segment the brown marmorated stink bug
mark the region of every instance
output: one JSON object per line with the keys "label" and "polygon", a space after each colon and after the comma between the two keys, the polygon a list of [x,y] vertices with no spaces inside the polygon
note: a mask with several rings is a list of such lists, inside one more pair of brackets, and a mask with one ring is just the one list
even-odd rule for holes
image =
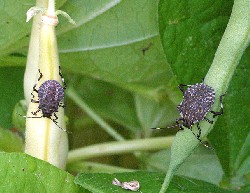
{"label": "brown marmorated stink bug", "polygon": [[[37,84],[41,79],[44,75],[40,72],[40,68],[39,71],[40,75],[37,82],[33,87],[33,91],[31,92],[36,92],[38,95],[38,100],[34,100],[34,96],[35,97],[33,93],[31,93],[32,97],[31,102],[35,103],[39,103],[38,109],[36,111],[32,112],[31,112],[34,116],[35,117],[24,116],[22,117],[29,118],[40,118],[45,117],[53,121],[58,127],[64,131],[67,131],[58,125],[56,112],[58,112],[58,108],[60,107],[64,107],[63,102],[64,95],[64,91],[66,88],[66,84],[62,75],[60,67],[59,68],[59,74],[61,78],[64,85],[65,86],[61,86],[61,85],[58,81],[54,80],[47,80],[43,83],[42,83],[38,89],[36,88]],[[41,111],[42,112],[41,116],[36,117],[37,113]],[[51,117],[54,115],[54,118]]]}
{"label": "brown marmorated stink bug", "polygon": [[[176,120],[176,125],[171,126],[165,128],[170,128],[179,127],[180,130],[184,130],[183,126],[184,127],[189,128],[194,135],[197,139],[198,139],[200,143],[209,148],[212,148],[207,145],[200,139],[201,133],[201,129],[199,123],[200,121],[205,120],[211,124],[214,122],[205,117],[209,111],[213,114],[213,118],[215,117],[223,114],[223,109],[222,98],[225,94],[221,95],[220,98],[220,104],[221,108],[219,112],[216,112],[212,110],[211,109],[214,103],[215,99],[215,92],[213,88],[207,85],[202,82],[203,83],[198,83],[194,85],[190,85],[182,84],[179,85],[179,89],[183,92],[183,99],[181,103],[177,107],[181,117],[177,119]],[[192,125],[196,124],[198,130],[198,134],[195,134],[192,129]],[[166,129],[164,128],[152,128],[155,129]],[[188,87],[185,91],[184,87]]]}

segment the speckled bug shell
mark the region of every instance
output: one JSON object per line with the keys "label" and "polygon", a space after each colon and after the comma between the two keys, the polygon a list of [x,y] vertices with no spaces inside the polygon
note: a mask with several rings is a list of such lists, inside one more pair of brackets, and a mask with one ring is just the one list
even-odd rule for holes
{"label": "speckled bug shell", "polygon": [[58,112],[59,103],[63,100],[64,96],[64,90],[60,83],[55,80],[47,80],[39,87],[38,92],[39,107],[38,108],[42,110],[42,113],[44,117],[51,117],[54,112]]}
{"label": "speckled bug shell", "polygon": [[214,104],[215,98],[215,93],[214,89],[209,86],[204,84],[205,83],[197,83],[197,84],[189,86],[185,92],[184,93],[183,99],[179,106],[177,108],[183,120],[183,125],[187,127],[189,127],[198,122],[204,119],[206,115],[211,109],[212,105]]}

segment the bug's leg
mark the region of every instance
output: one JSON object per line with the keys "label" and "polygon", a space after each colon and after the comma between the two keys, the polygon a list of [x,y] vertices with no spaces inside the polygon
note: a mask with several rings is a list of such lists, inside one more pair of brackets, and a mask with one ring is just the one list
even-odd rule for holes
{"label": "bug's leg", "polygon": [[43,76],[43,75],[40,70],[39,68],[38,71],[40,75],[38,79],[39,82]]}
{"label": "bug's leg", "polygon": [[65,104],[64,106],[63,102],[60,102],[58,106],[64,108],[65,108]]}
{"label": "bug's leg", "polygon": [[35,103],[39,103],[39,101],[37,101],[32,98],[31,101],[31,102]]}
{"label": "bug's leg", "polygon": [[59,65],[59,74],[62,80],[63,85],[63,89],[66,89],[67,85],[65,81],[64,82],[64,78],[61,71],[61,67]]}
{"label": "bug's leg", "polygon": [[208,123],[213,124],[213,121],[209,120],[208,118],[204,117],[204,118]]}
{"label": "bug's leg", "polygon": [[220,104],[221,108],[219,112],[211,111],[209,111],[213,114],[213,118],[215,118],[215,117],[223,114],[224,113],[222,100],[223,98],[222,97],[226,95],[224,94],[220,96]]}
{"label": "bug's leg", "polygon": [[197,126],[196,124],[198,130],[198,134],[196,135],[193,131],[191,127],[190,129],[193,134],[198,140],[201,144],[208,148],[213,150],[213,148],[207,145],[200,139],[201,135],[201,129],[199,123],[197,123]]}
{"label": "bug's leg", "polygon": [[[37,91],[36,87],[38,83],[41,79],[43,76],[39,68],[38,71],[40,75],[37,81],[33,87],[33,91],[37,92],[38,94],[38,89]],[[33,93],[31,91],[32,99],[34,99],[34,97],[35,97]],[[32,101],[31,100],[31,102],[32,102]]]}
{"label": "bug's leg", "polygon": [[56,113],[54,113],[54,117],[55,117],[52,121],[57,124],[58,123],[57,119],[58,121],[58,115],[57,117]]}
{"label": "bug's leg", "polygon": [[200,138],[201,134],[201,129],[199,123],[197,123],[198,135],[197,133],[196,137],[200,142],[201,140]]}
{"label": "bug's leg", "polygon": [[15,114],[19,114],[17,115],[21,116],[25,118],[42,118],[44,116],[34,117],[24,116],[18,113]]}
{"label": "bug's leg", "polygon": [[183,84],[181,84],[178,86],[180,90],[184,93],[185,91],[184,87],[188,87],[192,85]]}
{"label": "bug's leg", "polygon": [[182,128],[180,123],[179,122],[181,119],[182,121],[182,118],[178,118],[177,120],[176,118],[176,124],[168,127],[159,128],[161,127],[150,128],[153,129],[166,129],[179,127],[182,131],[184,128]]}
{"label": "bug's leg", "polygon": [[32,112],[31,113],[31,114],[36,115],[37,115],[37,114],[41,109],[36,110],[38,111]]}
{"label": "bug's leg", "polygon": [[193,132],[192,127],[189,128],[193,134],[199,141],[199,142],[203,144],[202,140],[200,139],[201,133],[201,129],[199,125],[199,123],[197,123],[198,134],[197,135]]}
{"label": "bug's leg", "polygon": [[53,114],[55,118],[53,120],[50,116],[50,118],[57,126],[58,127],[62,130],[68,133],[66,129],[64,129],[58,125],[57,119],[58,121],[58,115],[57,117],[56,113],[55,113]]}
{"label": "bug's leg", "polygon": [[180,125],[180,121],[183,121],[183,118],[180,118],[176,119],[176,124],[168,127],[163,128],[157,127],[159,128],[150,128],[153,129],[166,129],[179,127],[179,130],[184,130],[184,128],[183,128],[181,123]]}
{"label": "bug's leg", "polygon": [[176,119],[176,125],[174,125],[179,127],[179,130],[184,130],[183,126],[180,124],[180,121],[183,121],[183,118],[180,118]]}

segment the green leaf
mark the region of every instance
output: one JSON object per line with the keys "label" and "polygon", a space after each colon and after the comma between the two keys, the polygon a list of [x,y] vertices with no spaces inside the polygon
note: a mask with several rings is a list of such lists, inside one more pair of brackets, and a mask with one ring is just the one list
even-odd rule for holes
{"label": "green leaf", "polygon": [[[60,53],[60,60],[64,70],[72,72],[85,74],[89,76],[109,82],[131,91],[145,95],[159,101],[167,97],[176,103],[175,94],[176,96],[176,83],[172,71],[166,61],[159,38],[157,24],[157,1],[138,0],[135,4],[133,0],[123,1],[96,1],[90,0],[86,2],[78,0],[73,3],[70,1],[65,2],[60,9],[65,11],[77,22],[76,27],[66,22],[68,21],[60,18],[60,24],[58,28],[58,41]],[[19,35],[19,39],[12,37],[13,44],[3,48],[4,52],[8,54],[14,51],[17,54],[21,55],[27,51],[18,48],[27,46],[27,41],[23,41],[25,33]],[[8,65],[14,65],[14,61],[8,56],[2,58],[2,64],[8,61]],[[20,65],[18,60],[15,65]],[[21,27],[27,28],[25,24]],[[25,9],[19,11],[24,12]]]}
{"label": "green leaf", "polygon": [[[73,2],[67,1],[60,9],[65,11],[76,21],[77,25],[73,26],[64,19],[60,17],[60,24],[57,29],[60,54],[60,59],[64,72],[71,72],[84,74],[106,82],[109,82],[132,92],[141,94],[156,101],[169,102],[176,104],[180,96],[175,79],[164,55],[159,38],[157,24],[157,1],[138,0],[136,4],[133,0],[125,1],[113,1],[109,0],[101,1],[83,1],[79,0]],[[18,49],[20,45],[25,46],[28,42],[19,42],[14,37],[13,40],[18,47],[12,46],[11,49],[16,51],[15,58],[8,56],[3,57],[1,62],[10,65],[19,65],[25,55],[26,50]],[[122,122],[127,122],[126,127],[138,128],[138,125],[129,123],[131,119],[122,120]],[[118,119],[111,112],[108,116]],[[137,117],[131,114],[132,120]],[[132,122],[138,122],[137,120]]]}
{"label": "green leaf", "polygon": [[[5,55],[11,55],[17,59],[19,55],[21,59],[25,54],[21,51],[16,52],[17,50],[22,48],[28,45],[29,40],[29,36],[31,28],[31,22],[26,23],[26,12],[30,7],[35,6],[35,2],[32,0],[27,0],[23,3],[22,1],[18,2],[14,0],[4,0],[0,2],[0,16],[1,20],[0,27],[0,32],[1,36],[0,43],[0,56]],[[15,60],[16,61],[10,60],[12,59],[7,56],[9,63],[2,62],[7,60],[3,58],[0,59],[0,65],[4,66],[15,65],[11,62],[13,62],[20,65],[19,61]],[[57,0],[57,6],[61,6],[66,0]],[[22,62],[26,62],[23,59]],[[24,49],[27,50],[27,47]]]}
{"label": "green leaf", "polygon": [[[159,43],[158,38],[155,38],[155,42],[153,39],[149,41],[144,41],[126,45],[122,45],[118,47],[85,52],[76,52],[61,54],[62,65],[66,64],[65,69],[75,73],[81,73],[95,78],[96,79],[103,80],[114,84],[127,90],[150,97],[158,101],[163,100],[168,96],[172,101],[176,103],[176,82],[171,70],[166,62],[162,52],[159,47]],[[144,58],[141,49],[146,46],[153,41],[155,46],[147,52],[147,54]]]}
{"label": "green leaf", "polygon": [[[134,104],[134,100],[132,94],[127,91],[120,88],[109,83],[108,83],[83,76],[75,76],[70,80],[69,84],[73,85],[74,89],[86,102],[91,108],[103,117],[107,119],[110,119],[120,124],[133,131],[138,130],[140,126],[136,118],[136,114]],[[74,112],[73,112],[68,115],[74,119]]]}
{"label": "green leaf", "polygon": [[[231,17],[227,26],[227,28],[222,38],[219,46],[216,52],[215,57],[204,81],[207,84],[214,88],[217,96],[219,96],[225,93],[235,69],[240,60],[241,57],[249,42],[249,5],[249,0],[244,1],[236,1],[234,5]],[[165,179],[161,192],[165,192],[167,186],[173,174],[184,160],[191,154],[196,145],[197,147],[198,141],[191,140],[190,132],[186,131],[178,132],[171,148],[171,160],[168,172]],[[172,21],[168,19],[176,18],[178,22],[174,24],[174,29],[185,24],[188,24],[189,20],[192,21],[192,14],[195,13],[193,18],[195,21],[197,18],[200,24],[201,21],[197,15],[196,11],[190,12],[190,20],[186,19],[185,13],[183,14],[184,20],[182,21],[179,16],[171,13],[171,18],[165,15],[166,12],[161,11],[160,14],[163,18],[162,22]],[[167,31],[171,26],[166,26],[165,28],[161,28],[162,39],[167,43],[170,48],[173,47],[164,37],[173,37],[170,35],[176,34],[176,31]],[[210,10],[208,6],[204,6],[207,2],[200,2],[200,4],[189,4],[185,1],[187,5],[185,7],[180,13],[187,11],[189,14],[190,9],[189,5],[195,5],[194,10],[200,7],[199,11],[203,10],[206,7],[206,10]],[[209,123],[201,122],[202,133],[201,138],[207,135],[212,130],[213,126],[208,124]],[[212,110],[217,111],[219,104],[217,99]],[[185,36],[189,31],[187,25],[185,29],[181,31],[184,32],[183,37],[189,38]],[[209,12],[202,11],[200,16],[204,16]],[[178,33],[177,39],[179,36],[181,40],[186,40]],[[169,7],[165,3],[163,7]],[[209,114],[206,118],[212,118]],[[166,47],[165,45],[165,51],[167,54]],[[216,17],[212,13],[212,17]],[[172,22],[168,23],[172,26]],[[187,144],[183,144],[185,140]],[[162,1],[162,4],[167,1]],[[206,44],[203,45],[206,49]],[[170,2],[174,4],[175,6],[175,2]],[[213,30],[212,26],[209,27]],[[175,40],[174,43],[179,41]],[[159,10],[162,10],[160,6]],[[194,72],[193,68],[192,72]]]}
{"label": "green leaf", "polygon": [[32,157],[26,154],[18,153],[0,153],[0,177],[1,181],[0,186],[0,192],[18,192],[22,193],[31,192],[63,192],[67,193],[70,192],[74,193],[87,192],[85,191],[74,183],[74,177],[68,173],[57,168],[45,162],[38,159]]}
{"label": "green leaf", "polygon": [[164,99],[166,100],[157,103],[157,102],[153,100],[140,95],[135,95],[135,101],[137,116],[143,129],[145,133],[155,132],[156,131],[148,128],[162,127],[165,128],[167,124],[168,125],[172,124],[173,122],[178,116],[176,109],[176,104],[174,104],[168,99]]}
{"label": "green leaf", "polygon": [[1,87],[0,98],[0,109],[0,118],[1,116],[0,122],[0,126],[7,128],[13,127],[12,126],[12,112],[15,105],[19,100],[23,98],[23,79],[24,69],[19,67],[1,67],[0,70],[0,75],[1,73],[0,80]]}
{"label": "green leaf", "polygon": [[25,116],[27,111],[26,101],[25,100],[21,100],[15,105],[12,115],[13,127],[19,131],[19,132],[23,132],[24,134],[25,129],[26,119],[23,117],[19,115],[21,115]]}
{"label": "green leaf", "polygon": [[[125,193],[129,190],[125,190],[120,187],[116,186],[112,184],[112,180],[115,178],[122,182],[128,182],[134,180],[138,181],[140,184],[140,191],[144,193],[151,192],[149,193],[155,192],[159,192],[162,183],[164,178],[164,174],[160,173],[150,172],[132,172],[128,173],[123,173],[105,174],[101,173],[97,174],[87,173],[80,174],[76,177],[75,182],[93,193],[116,193],[114,192]],[[169,188],[169,192],[181,192],[198,193],[202,192],[206,193],[217,192],[225,193],[231,191],[224,190],[214,185],[198,180],[192,179],[187,177],[175,176]]]}
{"label": "green leaf", "polygon": [[[223,171],[221,167],[220,163],[216,155],[214,154],[209,150],[203,147],[200,147],[195,150],[193,154],[190,155],[180,167],[176,173],[177,175],[181,175],[196,179],[201,180],[218,185],[219,185],[223,175]],[[167,172],[168,166],[167,168],[167,164],[170,162],[170,158],[171,154],[170,149],[166,150],[163,150],[153,154],[148,158],[147,163],[148,169],[152,170],[156,170],[164,172]]]}
{"label": "green leaf", "polygon": [[23,140],[18,133],[19,132],[16,132],[0,128],[0,151],[11,152],[22,152],[24,147]]}
{"label": "green leaf", "polygon": [[184,0],[180,1],[170,0],[160,0],[159,5],[159,25],[162,42],[167,59],[181,83],[186,84],[192,84],[197,82],[201,82],[204,78],[212,62],[216,50],[229,19],[231,13],[231,9],[233,4],[233,0],[220,0],[212,1],[208,0],[204,1],[194,0]]}
{"label": "green leaf", "polygon": [[[69,3],[64,5],[61,9],[65,10],[76,20],[77,26],[73,29],[63,33],[58,36],[58,40],[62,65],[66,70],[77,73],[81,73],[95,78],[101,80],[108,81],[125,89],[151,97],[157,100],[161,100],[168,96],[173,101],[175,101],[176,83],[172,72],[166,61],[159,39],[157,24],[157,1],[138,0],[135,4],[133,0],[123,1],[113,1],[110,8],[110,2],[105,5],[90,3],[90,10],[79,8],[85,6],[85,2],[79,0],[75,2],[78,6],[74,7]],[[75,8],[80,14],[74,18]],[[95,6],[95,12],[91,11],[93,6]],[[144,48],[148,51],[143,52]]]}
{"label": "green leaf", "polygon": [[226,176],[230,178],[238,174],[239,169],[241,174],[245,174],[250,172],[250,167],[244,167],[245,162],[249,162],[250,156],[250,120],[245,117],[246,114],[250,114],[250,109],[248,108],[250,104],[250,100],[249,96],[250,90],[250,81],[247,77],[250,72],[249,68],[250,52],[249,47],[248,49],[242,58],[241,62],[236,70],[225,97],[224,104],[225,113],[216,123],[215,128],[209,136],[210,141],[216,149],[216,152],[219,158]]}

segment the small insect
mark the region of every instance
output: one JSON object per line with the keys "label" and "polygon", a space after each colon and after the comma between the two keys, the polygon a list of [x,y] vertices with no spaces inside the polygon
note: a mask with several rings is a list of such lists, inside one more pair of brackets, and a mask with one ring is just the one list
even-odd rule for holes
{"label": "small insect", "polygon": [[[42,116],[36,117],[32,117],[24,116],[22,117],[29,118],[40,118],[44,117],[48,118],[54,122],[58,127],[64,131],[67,131],[58,125],[56,112],[58,112],[58,108],[60,107],[64,108],[63,101],[64,95],[64,91],[66,88],[66,84],[62,75],[60,67],[59,68],[59,74],[61,78],[64,85],[62,88],[61,84],[58,81],[54,80],[47,80],[43,83],[41,85],[38,89],[36,88],[37,84],[41,79],[43,75],[40,71],[40,69],[38,70],[40,75],[37,82],[33,87],[33,91],[37,93],[38,95],[38,100],[34,100],[34,96],[35,97],[33,93],[31,93],[32,97],[31,102],[35,103],[39,103],[38,109],[36,111],[32,112],[31,113],[35,116],[36,116],[38,112],[42,111]],[[53,114],[55,118],[52,118]]]}
{"label": "small insect", "polygon": [[151,42],[150,42],[147,47],[143,48],[142,51],[143,55],[145,56],[146,51],[148,51],[149,50],[152,45],[153,47],[153,43]]}
{"label": "small insect", "polygon": [[[177,119],[176,120],[176,125],[171,126],[166,128],[170,128],[179,127],[181,131],[185,129],[183,127],[189,128],[194,135],[197,139],[198,139],[200,143],[209,148],[212,148],[203,143],[204,142],[200,139],[201,133],[201,129],[199,123],[200,121],[205,120],[211,124],[214,122],[205,117],[209,111],[213,114],[213,119],[217,116],[221,115],[224,113],[223,109],[222,98],[225,94],[221,95],[220,98],[220,104],[221,108],[219,112],[216,112],[212,110],[211,109],[214,103],[215,99],[215,92],[213,88],[207,85],[202,82],[203,83],[198,83],[194,85],[190,85],[182,84],[179,85],[179,89],[183,92],[183,99],[181,103],[177,107],[181,117]],[[198,130],[198,134],[197,135],[193,132],[192,127],[195,123],[196,125]],[[166,129],[164,128],[152,128],[155,129]],[[188,87],[185,91],[184,87]]]}
{"label": "small insect", "polygon": [[140,186],[139,182],[135,180],[128,182],[120,182],[118,179],[114,178],[114,180],[112,182],[113,185],[119,186],[123,188],[124,189],[134,191],[138,191],[140,187]]}

